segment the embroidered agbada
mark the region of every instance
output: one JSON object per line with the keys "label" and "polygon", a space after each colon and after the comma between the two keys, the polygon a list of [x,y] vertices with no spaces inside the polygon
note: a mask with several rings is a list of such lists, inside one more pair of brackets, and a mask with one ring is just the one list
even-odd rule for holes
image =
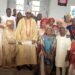
{"label": "embroidered agbada", "polygon": [[[30,18],[31,19],[23,18],[19,21],[18,26],[16,30],[16,40],[22,42],[26,42],[34,40],[37,41],[37,32],[36,23],[34,19]],[[28,45],[30,44],[25,44],[19,45],[18,43],[17,48],[18,52],[16,60],[16,64],[18,65],[31,64],[37,64],[37,60],[36,57],[37,59],[36,53],[36,49],[35,45],[32,44]]]}
{"label": "embroidered agbada", "polygon": [[14,66],[15,65],[15,61],[16,51],[16,44],[14,35],[14,31],[7,28],[5,28],[3,32],[3,36],[2,40],[3,44],[3,60],[2,64],[4,64],[1,66]]}

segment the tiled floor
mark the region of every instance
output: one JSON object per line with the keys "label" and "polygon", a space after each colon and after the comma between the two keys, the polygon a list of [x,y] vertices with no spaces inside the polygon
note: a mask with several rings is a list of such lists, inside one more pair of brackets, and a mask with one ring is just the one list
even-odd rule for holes
{"label": "tiled floor", "polygon": [[[6,68],[0,68],[0,75],[33,75],[33,70],[29,71],[31,70],[26,70],[22,69],[21,71],[16,70],[18,69],[11,68],[13,69],[9,68],[10,69]],[[55,75],[55,73],[54,71],[52,75]]]}
{"label": "tiled floor", "polygon": [[18,71],[15,69],[8,69],[0,68],[0,75],[33,75],[33,71],[24,70],[20,71]]}

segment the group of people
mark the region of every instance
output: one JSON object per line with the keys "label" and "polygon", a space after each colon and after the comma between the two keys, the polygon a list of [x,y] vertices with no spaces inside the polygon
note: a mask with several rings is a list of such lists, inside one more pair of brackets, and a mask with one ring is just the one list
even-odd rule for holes
{"label": "group of people", "polygon": [[[62,18],[57,20],[56,20],[53,18],[42,18],[42,14],[40,13],[35,17],[32,13],[30,9],[27,9],[25,16],[22,16],[20,12],[16,14],[16,9],[13,10],[14,14],[12,16],[11,14],[11,10],[12,9],[8,8],[6,10],[6,16],[2,16],[0,19],[1,20],[0,29],[0,66],[4,67],[6,66],[10,67],[13,66],[17,66],[17,69],[20,69],[25,67],[34,68],[34,74],[36,75],[40,72],[41,75],[51,75],[53,68],[56,67],[56,75],[66,75],[67,72],[67,75],[74,75],[75,73],[75,18],[71,18],[71,16],[69,15],[65,15],[63,19]],[[41,65],[40,67],[38,66]],[[18,15],[20,16],[17,16]]]}
{"label": "group of people", "polygon": [[43,65],[45,70],[44,70],[46,74],[46,75],[50,75],[52,71],[52,68],[53,70],[55,64],[56,68],[56,75],[67,75],[65,74],[70,75],[74,75],[75,73],[75,48],[74,50],[75,44],[75,37],[74,39],[75,33],[75,18],[70,18],[72,17],[68,14],[69,15],[65,15],[63,19],[59,19],[56,21],[56,25],[55,22],[54,18],[48,18],[50,19],[45,18],[41,20],[40,25],[39,36],[40,34],[39,38],[40,44],[41,42],[41,48],[39,45],[38,49],[39,47],[39,50],[41,50],[39,54],[41,55],[39,56],[45,56],[41,58],[43,58],[44,65]]}

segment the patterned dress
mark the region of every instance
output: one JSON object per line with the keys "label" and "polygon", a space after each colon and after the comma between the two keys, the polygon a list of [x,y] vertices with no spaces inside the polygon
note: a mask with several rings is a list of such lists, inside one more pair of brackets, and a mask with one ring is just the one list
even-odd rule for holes
{"label": "patterned dress", "polygon": [[[43,37],[44,46],[44,50],[47,54],[52,55],[53,48],[54,44],[54,38],[50,36],[51,37],[49,37],[45,35]],[[49,59],[48,57],[44,56],[44,60],[45,64],[52,65],[53,67],[53,59]]]}

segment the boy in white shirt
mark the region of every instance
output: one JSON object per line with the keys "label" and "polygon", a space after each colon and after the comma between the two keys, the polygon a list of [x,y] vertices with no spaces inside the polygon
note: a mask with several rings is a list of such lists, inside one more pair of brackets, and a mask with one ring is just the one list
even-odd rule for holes
{"label": "boy in white shirt", "polygon": [[[66,71],[67,64],[66,63],[66,57],[68,52],[69,52],[71,44],[71,42],[70,37],[69,39],[66,35],[66,29],[63,27],[60,28],[60,33],[56,38],[56,55],[55,59],[56,69],[56,75],[65,75]],[[62,74],[60,73],[62,70]]]}

